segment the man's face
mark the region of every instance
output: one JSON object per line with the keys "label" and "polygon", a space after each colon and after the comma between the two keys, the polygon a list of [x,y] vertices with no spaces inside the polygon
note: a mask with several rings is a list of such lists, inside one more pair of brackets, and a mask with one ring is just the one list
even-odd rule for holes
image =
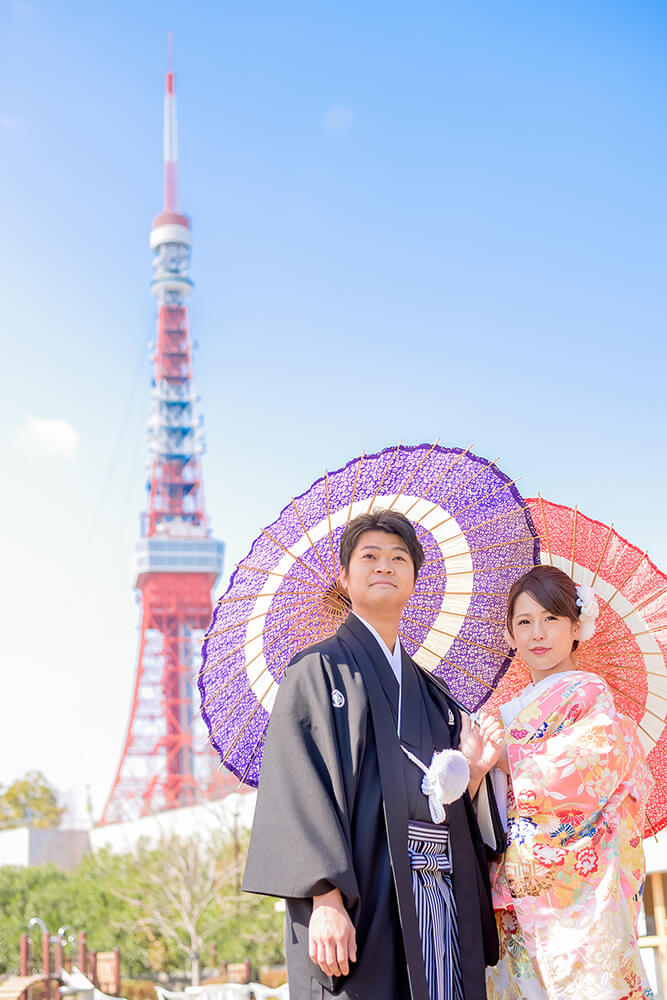
{"label": "man's face", "polygon": [[351,556],[348,571],[341,569],[340,580],[350,599],[353,610],[370,621],[379,612],[382,616],[395,610],[397,619],[413,593],[415,584],[414,566],[407,548],[400,536],[377,530],[368,530],[361,535]]}

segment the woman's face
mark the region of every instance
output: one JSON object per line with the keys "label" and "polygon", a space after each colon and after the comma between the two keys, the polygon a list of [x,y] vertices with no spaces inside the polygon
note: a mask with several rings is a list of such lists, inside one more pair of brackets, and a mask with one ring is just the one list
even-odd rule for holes
{"label": "woman's face", "polygon": [[511,630],[507,637],[529,669],[534,683],[553,673],[569,669],[573,666],[571,656],[573,642],[577,639],[581,630],[581,624],[564,617],[560,617],[545,609],[528,593],[522,593],[515,602],[512,619]]}

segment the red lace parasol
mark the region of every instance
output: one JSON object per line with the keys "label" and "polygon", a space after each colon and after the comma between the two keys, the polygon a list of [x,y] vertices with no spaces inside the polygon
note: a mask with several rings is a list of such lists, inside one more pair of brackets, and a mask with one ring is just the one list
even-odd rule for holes
{"label": "red lace parasol", "polygon": [[[601,675],[610,687],[619,710],[636,721],[655,783],[647,808],[646,835],[655,834],[667,824],[667,578],[643,553],[608,526],[584,516],[579,510],[549,502],[539,497],[526,501],[540,536],[540,560],[564,570],[579,584],[590,586],[597,596],[600,609],[593,638],[581,644],[575,655],[578,667]],[[516,657],[485,707],[491,710],[518,694],[531,679],[525,665]]]}

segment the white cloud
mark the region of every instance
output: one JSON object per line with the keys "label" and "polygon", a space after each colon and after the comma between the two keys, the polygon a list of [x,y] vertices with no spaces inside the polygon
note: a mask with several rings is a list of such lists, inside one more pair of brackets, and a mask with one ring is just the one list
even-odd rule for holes
{"label": "white cloud", "polygon": [[28,415],[18,427],[16,437],[18,443],[22,450],[58,456],[68,459],[73,458],[79,443],[79,435],[75,428],[65,420],[57,418],[43,418]]}
{"label": "white cloud", "polygon": [[17,117],[13,117],[4,113],[0,112],[0,126],[10,131],[23,131],[25,128],[25,121],[21,118]]}
{"label": "white cloud", "polygon": [[354,114],[352,110],[341,105],[333,105],[325,114],[323,119],[325,131],[333,133],[340,133],[349,128],[354,120]]}

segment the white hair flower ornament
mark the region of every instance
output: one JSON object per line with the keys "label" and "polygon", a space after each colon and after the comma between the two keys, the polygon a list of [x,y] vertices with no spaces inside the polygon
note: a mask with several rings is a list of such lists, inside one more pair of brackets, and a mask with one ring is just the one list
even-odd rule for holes
{"label": "white hair flower ornament", "polygon": [[591,638],[594,634],[596,625],[596,620],[599,614],[599,606],[594,592],[590,587],[583,585],[577,585],[576,588],[578,596],[576,602],[580,609],[580,617],[581,629],[579,640],[583,642]]}

